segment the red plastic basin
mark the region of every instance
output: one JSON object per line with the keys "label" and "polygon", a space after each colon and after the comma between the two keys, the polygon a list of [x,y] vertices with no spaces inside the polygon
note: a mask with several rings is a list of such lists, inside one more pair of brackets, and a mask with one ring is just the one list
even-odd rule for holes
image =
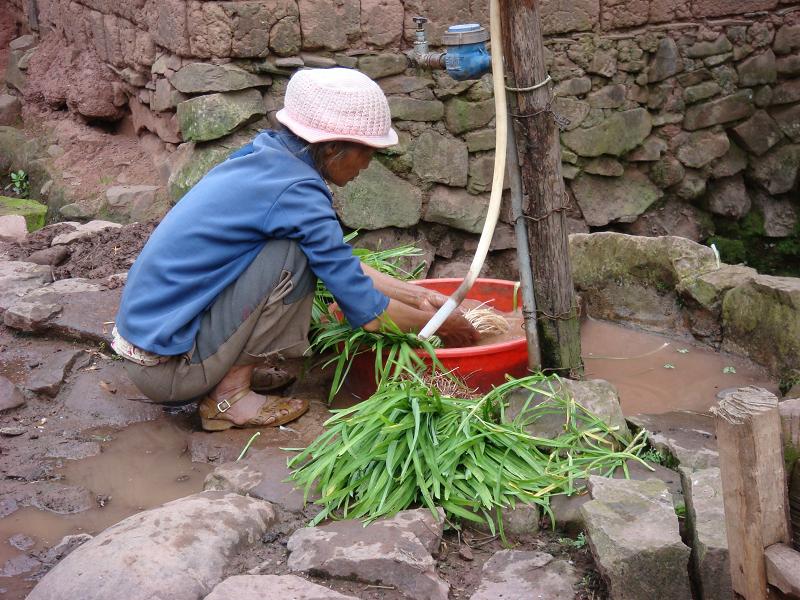
{"label": "red plastic basin", "polygon": [[[525,336],[520,339],[482,346],[437,349],[436,356],[447,370],[452,370],[471,387],[483,392],[489,391],[492,387],[503,383],[507,374],[516,377],[521,377],[527,375],[527,348]],[[478,279],[473,286],[466,298],[485,302],[500,311],[509,312],[514,308],[513,298],[515,282],[495,279]],[[361,398],[368,398],[376,389],[374,374],[375,357],[374,352],[366,352],[355,357],[349,374],[344,383],[344,387],[348,392]],[[449,278],[414,281],[413,283],[449,296],[461,285],[462,279]],[[431,359],[424,350],[418,352],[429,364]],[[521,297],[518,296],[517,306],[521,306]]]}

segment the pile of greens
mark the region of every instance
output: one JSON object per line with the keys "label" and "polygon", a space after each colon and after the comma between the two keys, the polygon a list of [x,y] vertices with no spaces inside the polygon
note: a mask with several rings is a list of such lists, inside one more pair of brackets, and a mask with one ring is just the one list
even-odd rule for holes
{"label": "pile of greens", "polygon": [[[321,281],[318,281],[312,311],[311,334],[311,352],[317,355],[333,354],[323,365],[323,369],[334,364],[334,374],[329,397],[329,403],[340,389],[356,355],[364,352],[373,351],[376,357],[375,370],[375,380],[378,384],[392,377],[398,377],[403,371],[425,369],[424,360],[417,354],[416,349],[422,349],[435,360],[434,351],[442,344],[436,335],[427,340],[421,340],[415,334],[403,332],[391,323],[385,323],[382,333],[370,332],[360,328],[353,330],[347,322],[339,319],[329,311],[335,299]],[[385,274],[401,280],[417,279],[424,269],[424,262],[409,271],[401,266],[403,261],[421,256],[423,252],[411,244],[389,249],[372,251],[360,248],[354,249],[354,254],[364,263]],[[349,244],[358,234],[354,232],[344,238]]]}
{"label": "pile of greens", "polygon": [[[647,446],[644,431],[632,439],[622,435],[574,401],[557,392],[557,379],[539,374],[507,382],[478,399],[446,396],[417,376],[384,379],[375,395],[351,408],[336,411],[326,423],[326,432],[290,461],[291,479],[304,489],[306,500],[313,491],[321,495],[315,502],[323,507],[313,524],[332,516],[370,521],[418,504],[434,510],[440,505],[449,518],[486,523],[494,533],[494,512],[502,536],[502,510],[520,503],[537,505],[552,518],[548,500],[554,495],[579,493],[589,474],[609,475],[620,466],[627,472],[626,461],[634,458]],[[565,415],[563,433],[554,439],[538,438],[528,433],[525,427],[540,416],[555,412]],[[529,395],[520,412],[511,421],[505,418],[507,394],[520,390]]]}

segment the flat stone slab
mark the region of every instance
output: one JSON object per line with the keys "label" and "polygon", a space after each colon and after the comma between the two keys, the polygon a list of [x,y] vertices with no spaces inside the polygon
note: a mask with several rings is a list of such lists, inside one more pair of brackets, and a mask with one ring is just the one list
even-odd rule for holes
{"label": "flat stone slab", "polygon": [[718,466],[719,460],[715,435],[714,419],[708,414],[689,411],[675,411],[656,415],[635,415],[627,418],[635,427],[647,430],[650,443],[656,450],[672,454],[682,467],[697,469]]}
{"label": "flat stone slab", "polygon": [[346,578],[376,584],[391,585],[415,600],[447,600],[449,585],[437,575],[432,552],[439,548],[445,515],[440,511],[438,521],[427,508],[409,511],[402,511],[392,518],[375,522],[365,527],[362,522],[355,520],[338,521],[327,525],[301,529],[295,532],[288,541],[287,548],[291,553],[287,563],[291,571],[321,573],[327,576]]}
{"label": "flat stone slab", "polygon": [[235,494],[222,492],[202,492],[132,516],[111,527],[76,549],[53,568],[28,595],[29,600],[106,600],[110,598],[125,598],[129,600],[152,600],[156,598],[169,598],[173,600],[201,600],[222,580],[228,559],[237,551],[259,539],[274,524],[275,514],[269,503]]}
{"label": "flat stone slab", "polygon": [[[585,523],[581,507],[592,499],[588,492],[581,495],[568,496],[560,495],[551,497],[551,509],[556,520],[556,527],[565,531],[577,533],[584,529]],[[684,503],[680,474],[659,464],[649,463],[651,470],[638,462],[632,460],[627,463],[629,479],[636,481],[645,481],[651,479],[658,479],[664,482],[673,499],[675,507]],[[623,469],[619,467],[613,472],[613,479],[626,479]]]}
{"label": "flat stone slab", "polygon": [[293,575],[280,576],[276,575],[239,575],[228,578],[214,588],[205,600],[279,600],[357,600],[352,596],[344,595]]}
{"label": "flat stone slab", "polygon": [[529,600],[533,599],[562,600],[572,600],[575,596],[575,586],[581,581],[575,569],[569,562],[562,560],[554,560],[553,556],[547,553],[510,550],[503,550],[495,553],[483,566],[481,582],[476,592],[471,596],[471,600]]}
{"label": "flat stone slab", "polygon": [[25,388],[32,392],[54,397],[58,394],[72,368],[89,358],[88,354],[82,350],[75,350],[65,349],[51,355],[45,362],[32,371]]}
{"label": "flat stone slab", "polygon": [[85,238],[90,236],[95,232],[110,228],[120,228],[121,224],[108,221],[98,220],[94,220],[84,224],[77,224],[74,230],[54,237],[51,243],[52,246],[67,244],[75,240]]}
{"label": "flat stone slab", "polygon": [[19,261],[0,261],[0,313],[4,312],[27,293],[53,281],[50,267]]}
{"label": "flat stone slab", "polygon": [[[598,417],[610,427],[615,429],[621,435],[628,435],[629,431],[621,409],[618,393],[611,383],[603,380],[578,381],[563,379],[561,386],[549,386],[544,391],[570,397],[587,410]],[[555,411],[551,414],[542,415],[525,428],[533,436],[553,439],[564,433],[564,424],[566,420],[566,412]],[[511,393],[509,407],[506,413],[509,419],[515,419],[531,394],[527,389]],[[537,394],[528,405],[532,409],[543,404],[547,405],[549,396]]]}
{"label": "flat stone slab", "polygon": [[119,361],[101,366],[98,370],[80,371],[75,377],[71,385],[61,398],[65,410],[83,423],[90,414],[93,426],[124,426],[132,423],[157,419],[163,415],[163,406],[148,402],[129,379]]}
{"label": "flat stone slab", "polygon": [[638,600],[646,598],[658,598],[662,600],[687,600],[691,595],[688,573],[689,549],[682,542],[671,495],[662,481],[653,479],[645,481],[619,480],[593,476],[588,481],[593,500],[582,507],[586,524],[587,537],[598,569],[607,582],[611,598],[623,600]]}
{"label": "flat stone slab", "polygon": [[[25,305],[25,311],[29,313],[33,310],[32,305],[41,305],[44,312],[50,311],[52,315],[40,322],[39,328],[68,339],[72,339],[111,343],[111,333],[121,297],[122,288],[109,289],[95,280],[75,278],[61,280],[28,292],[19,301]],[[59,306],[61,310],[55,311],[47,307]],[[11,305],[8,310],[16,310],[16,306]]]}
{"label": "flat stone slab", "polygon": [[692,539],[692,551],[691,558],[695,581],[699,587],[703,600],[729,600],[733,597],[723,501],[722,485],[719,467],[697,470],[681,467],[680,472],[686,505],[687,520]]}

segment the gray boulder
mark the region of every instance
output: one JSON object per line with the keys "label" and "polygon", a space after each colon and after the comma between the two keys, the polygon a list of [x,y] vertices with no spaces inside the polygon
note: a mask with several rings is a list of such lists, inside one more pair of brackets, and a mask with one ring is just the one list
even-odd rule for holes
{"label": "gray boulder", "polygon": [[21,261],[0,261],[0,314],[6,310],[28,292],[39,288],[52,281],[52,273],[49,267]]}
{"label": "gray boulder", "polygon": [[230,577],[215,587],[205,600],[279,600],[357,600],[352,596],[347,596],[293,575],[240,575]]}
{"label": "gray boulder", "polygon": [[616,113],[593,127],[575,129],[562,134],[562,141],[569,148],[581,156],[588,157],[594,157],[606,154],[620,156],[640,145],[650,133],[652,128],[652,122],[649,112],[643,108],[638,108],[627,111]]}
{"label": "gray boulder", "polygon": [[251,89],[242,91],[226,93],[216,93],[196,97],[177,104],[177,116],[183,138],[188,141],[206,141],[221,138],[231,133],[241,126],[265,114],[265,109],[261,94],[256,90]]}
{"label": "gray boulder", "polygon": [[604,226],[612,222],[631,223],[656,201],[662,197],[663,193],[645,175],[634,169],[629,168],[621,177],[606,177],[582,173],[570,184],[588,226]]}
{"label": "gray boulder", "polygon": [[271,77],[252,73],[230,64],[217,65],[209,63],[189,63],[181,68],[169,78],[170,83],[180,92],[187,94],[236,91],[254,87],[261,87],[270,85],[272,81]]}
{"label": "gray boulder", "polygon": [[399,512],[394,518],[373,522],[365,527],[360,521],[348,520],[334,522],[327,525],[300,529],[290,537],[287,547],[291,553],[287,564],[291,571],[320,573],[330,577],[350,578],[368,583],[392,585],[406,595],[417,600],[447,600],[449,585],[438,576],[435,570],[435,562],[431,554],[438,549],[441,539],[444,516],[440,509],[437,519],[426,509]]}
{"label": "gray boulder", "polygon": [[722,485],[719,468],[696,470],[681,467],[680,471],[686,505],[687,523],[692,542],[692,551],[691,556],[694,578],[698,585],[702,600],[731,600],[733,596],[725,522]]}
{"label": "gray boulder", "polygon": [[663,454],[674,458],[680,466],[695,469],[701,469],[718,466],[719,458],[716,442],[714,420],[709,414],[686,411],[674,411],[655,415],[645,415],[641,414],[628,417],[628,421],[638,429],[645,429],[648,433],[648,440],[651,446]]}
{"label": "gray boulder", "polygon": [[167,598],[174,600],[201,600],[221,581],[229,559],[233,553],[258,540],[274,523],[274,512],[268,503],[236,494],[220,492],[202,492],[132,516],[111,527],[76,549],[50,571],[37,585],[28,597],[32,600],[84,599],[95,600],[124,597],[128,600]]}
{"label": "gray boulder", "polygon": [[386,227],[409,227],[415,225],[421,217],[422,205],[422,197],[419,189],[393,173],[378,161],[373,160],[368,168],[355,179],[343,187],[333,187],[336,209],[344,224],[353,229],[380,229]]}
{"label": "gray boulder", "polygon": [[550,600],[572,600],[575,596],[575,586],[580,582],[575,568],[571,563],[563,560],[555,560],[552,555],[541,552],[510,550],[502,550],[495,553],[483,566],[480,585],[470,600],[526,600],[540,598]]}
{"label": "gray boulder", "polygon": [[589,483],[593,500],[585,504],[581,509],[584,515],[588,540],[598,568],[608,585],[611,597],[617,600],[641,600],[647,598],[658,598],[662,600],[687,600],[691,595],[688,572],[689,549],[681,541],[671,495],[662,481],[654,479],[643,481],[618,480],[592,476]]}

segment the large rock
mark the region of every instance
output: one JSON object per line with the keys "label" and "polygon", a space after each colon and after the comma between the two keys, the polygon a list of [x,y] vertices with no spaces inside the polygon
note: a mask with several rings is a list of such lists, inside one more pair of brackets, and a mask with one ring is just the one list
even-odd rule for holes
{"label": "large rock", "polygon": [[141,218],[147,216],[156,202],[160,187],[151,185],[121,185],[109,187],[106,191],[106,198],[109,208],[115,212],[120,212],[131,217],[134,220],[145,220]]}
{"label": "large rock", "polygon": [[716,259],[711,249],[679,237],[642,237],[606,232],[591,234],[574,234],[570,236],[570,257],[575,286],[587,303],[591,316],[634,323],[654,331],[682,331],[685,326],[680,303],[673,289],[682,281],[693,278],[716,268]]}
{"label": "large rock", "polygon": [[750,165],[747,172],[749,176],[771,194],[781,194],[789,191],[794,187],[800,165],[800,145],[786,145],[773,149],[762,156],[751,158]]}
{"label": "large rock", "polygon": [[35,200],[12,198],[0,195],[0,216],[17,215],[24,217],[28,231],[32,232],[40,229],[45,225],[45,221],[47,210],[47,205],[40,203]]}
{"label": "large rock", "polygon": [[574,31],[589,31],[599,22],[600,4],[597,0],[579,0],[569,4],[568,11],[558,2],[548,2],[542,4],[541,9],[542,28],[544,33],[549,34],[564,33]]}
{"label": "large rock", "polygon": [[671,37],[665,37],[659,43],[656,52],[648,70],[648,82],[653,83],[661,81],[675,75],[683,70],[683,63],[676,43]]}
{"label": "large rock", "polygon": [[420,220],[422,207],[422,195],[419,189],[396,175],[378,161],[374,159],[368,168],[346,186],[334,188],[335,206],[344,224],[353,229],[378,229],[389,226],[402,227],[409,227],[414,225]]}
{"label": "large rock", "polygon": [[213,92],[226,92],[242,90],[255,87],[262,87],[270,85],[273,80],[267,75],[254,74],[230,64],[217,65],[209,63],[188,63],[168,78],[170,82],[180,93],[193,94]]}
{"label": "large rock", "polygon": [[751,201],[741,174],[730,177],[713,180],[708,184],[707,198],[708,210],[715,214],[735,219],[740,219],[750,211]]}
{"label": "large rock", "polygon": [[287,549],[291,552],[287,564],[291,571],[320,573],[330,577],[344,577],[375,584],[392,585],[409,597],[421,600],[447,600],[449,585],[438,577],[431,553],[437,551],[440,544],[444,519],[442,511],[435,518],[427,508],[411,511],[402,511],[392,518],[373,522],[365,527],[360,521],[346,520],[322,526],[298,529],[289,539]]}
{"label": "large rock", "polygon": [[652,126],[652,122],[649,112],[643,108],[637,108],[632,110],[616,113],[593,127],[575,129],[562,134],[562,141],[566,146],[581,156],[594,157],[604,154],[620,156],[640,145],[650,133]]}
{"label": "large rock", "polygon": [[772,116],[782,132],[794,142],[800,142],[800,104],[791,106],[783,107],[773,111]]}
{"label": "large rock", "polygon": [[404,8],[401,0],[361,0],[360,6],[361,18],[362,39],[368,44],[381,47],[397,44],[401,39],[403,30]]}
{"label": "large rock", "polygon": [[737,65],[737,69],[739,77],[739,85],[746,87],[751,87],[759,85],[774,83],[777,79],[777,72],[775,56],[772,50],[770,48],[765,52],[748,58]]}
{"label": "large rock", "polygon": [[664,203],[659,203],[651,207],[632,223],[625,226],[624,232],[633,235],[654,237],[659,236],[680,236],[696,242],[703,242],[713,230],[713,223],[710,216],[692,205],[669,197]]}
{"label": "large rock", "polygon": [[723,502],[722,485],[719,468],[696,470],[681,467],[680,471],[685,500],[687,523],[691,538],[692,551],[691,556],[693,575],[703,600],[729,600],[733,597]]}
{"label": "large rock", "polygon": [[275,521],[274,511],[268,503],[236,494],[220,492],[202,492],[129,517],[101,533],[72,552],[49,572],[27,597],[31,600],[52,600],[80,598],[94,600],[122,597],[132,600],[162,597],[177,600],[198,600],[204,597],[221,581],[230,556],[237,551],[259,540]]}
{"label": "large rock", "polygon": [[733,51],[733,46],[727,36],[723,34],[718,36],[714,40],[708,41],[699,41],[695,43],[687,48],[687,56],[690,58],[704,58],[727,53]]}
{"label": "large rock", "polygon": [[237,92],[210,94],[193,98],[180,103],[177,108],[177,116],[184,139],[188,141],[206,141],[221,138],[254,119],[265,114],[265,110],[261,94],[256,90],[246,90]]}
{"label": "large rock", "polygon": [[52,281],[52,272],[50,267],[27,262],[9,261],[0,261],[0,314],[6,310],[28,292],[39,288]]}
{"label": "large rock", "polygon": [[437,121],[441,120],[444,114],[444,104],[438,100],[422,100],[401,96],[389,96],[388,101],[392,118],[397,120],[420,121]]}
{"label": "large rock", "polygon": [[723,302],[724,349],[745,355],[768,368],[775,374],[790,377],[795,376],[800,369],[800,279],[759,275],[746,283],[729,291]]}
{"label": "large rock", "polygon": [[62,309],[61,305],[52,303],[32,302],[21,300],[11,305],[3,314],[3,321],[6,326],[20,331],[29,332],[36,332],[43,328],[49,319],[59,313]]}
{"label": "large rock", "polygon": [[752,90],[743,90],[734,94],[707,102],[689,107],[686,111],[683,125],[685,129],[691,131],[729,122],[751,116],[755,110]]}
{"label": "large rock", "polygon": [[205,596],[205,600],[266,600],[357,600],[352,596],[347,596],[293,575],[237,575],[226,579],[215,587],[209,595]]}
{"label": "large rock", "polygon": [[361,56],[358,61],[358,68],[372,79],[378,79],[385,77],[403,73],[408,67],[408,59],[404,54],[396,53],[381,53],[383,54]]}
{"label": "large rock", "polygon": [[645,429],[648,433],[648,439],[651,446],[664,455],[671,456],[680,466],[693,469],[702,469],[718,466],[719,459],[716,442],[714,420],[710,415],[688,411],[676,411],[655,415],[635,415],[627,418],[636,429]]}
{"label": "large rock", "polygon": [[250,141],[255,133],[251,128],[246,128],[222,139],[201,143],[192,142],[181,145],[173,156],[168,184],[169,197],[175,203],[208,172],[215,166],[225,160],[230,154]]}
{"label": "large rock", "polygon": [[443,224],[473,233],[479,233],[482,229],[485,221],[489,198],[487,194],[479,195],[471,194],[463,189],[440,186],[436,186],[431,194],[424,217],[425,221]]}
{"label": "large rock", "polygon": [[153,111],[135,97],[131,97],[128,103],[135,133],[139,133],[146,130],[156,134],[162,141],[176,144],[182,141],[179,123],[176,115],[172,113],[157,113]]}
{"label": "large rock", "polygon": [[111,329],[108,324],[113,322],[118,308],[121,292],[120,288],[110,289],[96,281],[77,278],[59,280],[49,285],[30,291],[7,308],[17,315],[29,315],[31,320],[38,319],[37,326],[69,339],[86,340],[109,344],[111,340]]}
{"label": "large rock", "polygon": [[27,382],[26,387],[29,391],[51,397],[55,397],[59,392],[71,370],[77,366],[84,364],[89,355],[84,350],[66,350],[55,353],[50,357],[32,373]]}
{"label": "large rock", "polygon": [[800,49],[800,25],[791,25],[787,24],[780,27],[776,33],[773,45],[775,53],[781,55],[791,53],[793,50]]}
{"label": "large rock", "polygon": [[551,600],[572,600],[575,596],[575,587],[579,582],[579,577],[571,561],[555,560],[552,555],[541,552],[510,550],[502,550],[495,553],[483,566],[480,585],[470,600],[519,600],[541,598]]}
{"label": "large rock", "polygon": [[771,105],[780,105],[792,103],[800,101],[800,79],[795,78],[795,79],[786,80],[774,86],[772,90]]}
{"label": "large rock", "polygon": [[578,127],[588,115],[591,107],[587,102],[573,98],[567,97],[556,97],[553,102],[553,108],[556,113],[568,119],[569,121],[565,128],[568,132]]}
{"label": "large rock", "polygon": [[445,122],[449,131],[457,135],[486,126],[494,117],[494,100],[492,99],[476,102],[470,102],[461,98],[453,98],[446,103],[445,108]]}
{"label": "large rock", "polygon": [[413,152],[413,171],[423,181],[444,183],[451,186],[462,187],[468,183],[468,152],[466,144],[459,139],[437,133],[433,131],[425,131],[420,135],[415,144]]}
{"label": "large rock", "polygon": [[0,94],[0,126],[7,126],[16,125],[20,118],[21,108],[21,103],[17,97],[9,94]]}
{"label": "large rock", "polygon": [[53,238],[51,244],[52,246],[65,245],[74,241],[90,237],[95,233],[107,229],[116,229],[122,226],[118,223],[102,220],[93,220],[83,224],[75,224],[72,230],[58,235]]}
{"label": "large rock", "polygon": [[4,215],[0,217],[0,243],[9,242],[20,243],[27,237],[28,231],[24,217],[20,215]]}
{"label": "large rock", "polygon": [[619,397],[613,385],[603,380],[576,381],[562,378],[559,385],[547,384],[543,394],[537,394],[524,390],[512,393],[510,397],[506,416],[509,420],[516,418],[524,405],[528,404],[530,410],[540,406],[547,407],[548,414],[542,414],[525,428],[527,432],[536,437],[553,439],[563,434],[567,416],[565,412],[553,406],[550,398],[553,393],[562,398],[570,398],[605,423],[623,437],[630,434],[621,410]]}
{"label": "large rock", "polygon": [[612,222],[632,222],[657,200],[663,196],[663,192],[653,185],[645,175],[634,169],[628,169],[622,177],[615,178],[581,174],[570,184],[588,226],[604,226]]}
{"label": "large rock", "polygon": [[690,551],[681,541],[671,495],[661,480],[638,481],[618,480],[592,476],[589,481],[593,500],[585,504],[581,509],[585,517],[588,540],[599,571],[607,583],[611,598],[623,600],[637,600],[647,598],[658,598],[662,600],[686,600],[691,597],[688,573],[688,562]]}
{"label": "large rock", "polygon": [[788,237],[794,232],[798,221],[798,211],[790,197],[783,197],[777,198],[756,189],[753,195],[753,204],[761,214],[763,218],[764,235],[768,237]]}
{"label": "large rock", "polygon": [[748,157],[746,153],[735,143],[731,143],[729,151],[722,157],[711,162],[711,177],[716,178],[729,177],[742,171],[747,167]]}
{"label": "large rock", "polygon": [[712,161],[725,155],[728,151],[730,147],[730,142],[727,135],[724,131],[713,131],[707,130],[703,131],[694,132],[688,135],[686,141],[679,146],[677,150],[677,158],[686,166],[692,168],[701,168],[708,164]]}
{"label": "large rock", "polygon": [[25,403],[25,398],[21,391],[9,380],[6,377],[0,376],[0,413],[20,406]]}
{"label": "large rock", "polygon": [[766,152],[781,140],[783,137],[781,129],[775,121],[764,110],[759,110],[749,119],[732,129],[738,142],[749,152],[760,156]]}

